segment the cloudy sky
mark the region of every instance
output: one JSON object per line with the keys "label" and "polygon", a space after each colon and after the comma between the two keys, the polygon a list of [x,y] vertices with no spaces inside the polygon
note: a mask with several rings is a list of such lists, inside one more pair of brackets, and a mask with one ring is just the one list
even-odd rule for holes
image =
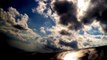
{"label": "cloudy sky", "polygon": [[10,45],[11,45],[17,48],[21,49],[25,51],[31,51],[42,52],[42,53],[59,51],[66,50],[79,49],[83,48],[94,47],[103,46],[107,44],[106,38],[107,40],[106,33],[107,31],[106,18],[107,20],[106,15],[107,11],[106,2],[105,0],[103,1],[99,0],[95,1],[87,0],[88,1],[82,0],[75,0],[77,1],[71,0],[22,0],[11,0],[5,1],[7,0],[1,0],[0,3],[0,32],[1,32],[9,36],[11,38],[9,39],[8,40]]}

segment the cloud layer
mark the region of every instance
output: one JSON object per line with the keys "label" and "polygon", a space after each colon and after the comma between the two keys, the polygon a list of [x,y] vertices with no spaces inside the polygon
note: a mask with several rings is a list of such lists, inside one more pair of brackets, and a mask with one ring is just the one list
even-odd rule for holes
{"label": "cloud layer", "polygon": [[[106,14],[105,16],[106,10],[106,6],[102,4],[104,4],[104,2],[98,2],[101,0],[96,1],[96,2],[89,0],[85,2],[84,0],[83,3],[85,4],[81,6],[84,8],[83,11],[78,4],[82,4],[78,1],[80,0],[75,1],[73,0],[53,0],[47,1],[49,0],[38,0],[38,5],[37,7],[32,9],[33,14],[34,13],[37,12],[40,14],[41,14],[47,18],[49,17],[54,21],[55,25],[54,24],[51,28],[45,29],[45,27],[41,27],[40,29],[45,35],[46,31],[50,32],[52,33],[44,37],[42,37],[31,29],[29,28],[27,23],[29,19],[29,16],[26,14],[22,14],[18,12],[15,8],[11,7],[9,7],[8,11],[4,11],[1,7],[0,10],[0,31],[6,33],[4,34],[8,34],[12,39],[9,40],[11,45],[24,50],[27,51],[45,52],[52,52],[66,50],[78,49],[92,47],[96,47],[100,46],[107,45],[106,28]],[[97,8],[99,8],[100,7],[103,6],[103,10]],[[84,5],[87,3],[88,3],[88,5]],[[101,15],[100,13],[101,11]],[[96,11],[97,10],[99,11]]]}
{"label": "cloud layer", "polygon": [[10,41],[9,42],[11,45],[23,50],[28,51],[38,51],[36,52],[40,51],[38,52],[43,52],[42,45],[43,44],[39,43],[38,39],[40,39],[40,36],[34,32],[33,33],[32,29],[29,28],[27,22],[29,18],[27,14],[21,14],[14,8],[11,7],[7,10],[9,11],[4,11],[1,7],[0,12],[0,23],[1,27],[0,25],[0,31],[10,36],[12,38],[8,40]]}
{"label": "cloud layer", "polygon": [[[49,35],[50,38],[50,36],[57,39],[57,40],[64,42],[63,46],[65,46],[64,44],[68,44],[69,46],[67,47],[71,47],[71,45],[69,45],[72,41],[76,41],[78,42],[77,45],[78,47],[76,48],[80,48],[95,47],[105,45],[106,45],[107,41],[106,40],[106,22],[104,23],[105,19],[106,20],[104,12],[106,13],[106,2],[104,1],[102,2],[99,0],[96,1],[88,0],[87,1],[83,0],[80,2],[79,0],[73,1],[75,0],[51,0],[50,2],[43,0],[41,1],[37,1],[40,3],[42,2],[43,4],[39,4],[37,8],[35,8],[35,12],[41,12],[37,9],[41,7],[41,5],[45,7],[41,8],[41,10],[43,10],[40,14],[46,15],[50,17],[54,20],[56,25],[49,29],[50,32],[51,30],[51,35]],[[45,10],[48,11],[52,10],[51,11],[51,15],[48,15],[48,12],[44,12]],[[50,5],[48,8],[47,5]]]}

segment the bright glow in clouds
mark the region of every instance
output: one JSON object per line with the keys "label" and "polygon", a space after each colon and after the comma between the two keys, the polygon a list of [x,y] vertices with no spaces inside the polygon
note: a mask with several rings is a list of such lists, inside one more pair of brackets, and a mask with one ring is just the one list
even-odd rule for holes
{"label": "bright glow in clouds", "polygon": [[90,0],[78,0],[77,3],[77,8],[78,8],[77,12],[78,14],[77,13],[78,20],[83,16],[84,16],[86,11],[90,5]]}
{"label": "bright glow in clouds", "polygon": [[67,53],[64,57],[64,60],[79,60],[77,58],[77,54],[74,52],[69,52],[71,53]]}
{"label": "bright glow in clouds", "polygon": [[[87,58],[90,60],[95,60],[92,58],[97,58],[94,56],[97,54],[97,50],[94,48],[87,48],[89,49],[84,49],[73,51],[74,50],[62,52],[58,54],[57,59],[60,60],[87,60]],[[93,56],[94,57],[92,57],[92,56]]]}
{"label": "bright glow in clouds", "polygon": [[58,59],[65,60],[80,60],[80,58],[81,58],[86,55],[85,54],[87,51],[84,50],[81,50],[77,51],[69,51],[63,52],[58,55]]}
{"label": "bright glow in clouds", "polygon": [[78,0],[77,5],[77,6],[79,9],[83,9],[85,11],[88,7],[90,3],[90,0],[85,1],[87,0]]}

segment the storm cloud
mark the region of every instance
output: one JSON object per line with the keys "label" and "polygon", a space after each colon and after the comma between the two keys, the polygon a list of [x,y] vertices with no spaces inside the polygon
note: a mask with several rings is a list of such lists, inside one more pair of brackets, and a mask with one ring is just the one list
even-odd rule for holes
{"label": "storm cloud", "polygon": [[54,8],[57,13],[60,17],[60,19],[59,23],[64,25],[68,25],[71,24],[69,28],[69,29],[74,30],[72,29],[77,30],[82,27],[82,24],[78,21],[76,16],[77,12],[76,10],[76,6],[73,2],[63,1],[56,1],[54,4]]}
{"label": "storm cloud", "polygon": [[[86,0],[75,0],[77,1],[71,0],[52,0],[52,1],[48,3],[49,2],[44,3],[45,9],[44,8],[40,8],[44,11],[51,11],[51,15],[47,15],[50,17],[55,21],[55,26],[51,26],[53,27],[47,30],[51,32],[51,34],[49,36],[56,38],[58,41],[58,38],[60,43],[60,39],[65,42],[69,44],[72,41],[78,41],[78,48],[88,47],[97,46],[101,43],[102,43],[107,40],[105,38],[106,34],[104,30],[106,29],[105,26],[106,28],[106,23],[104,23],[102,19],[106,19],[104,17],[105,14],[103,12],[101,17],[100,15],[101,15],[100,13],[105,11],[106,14],[106,3],[103,1],[102,3],[101,0],[94,1],[90,0],[84,1]],[[40,11],[37,9],[41,7],[40,3],[37,8],[34,10],[39,13]],[[88,46],[84,46],[84,44],[86,41],[89,43]],[[43,12],[43,15],[46,16],[48,13],[49,12]],[[97,44],[98,40],[103,42],[98,43]],[[50,5],[50,7],[47,7],[47,5]],[[102,37],[102,38],[97,39],[99,38],[96,37]],[[44,1],[39,1],[39,3],[42,2]],[[85,32],[82,34],[80,33]],[[100,36],[97,36],[99,35],[99,34],[100,33]],[[105,35],[103,36],[101,36],[101,35]],[[105,42],[104,44],[106,45]],[[87,41],[91,41],[89,42]],[[97,29],[94,29],[95,28]],[[44,14],[45,13],[45,15]]]}

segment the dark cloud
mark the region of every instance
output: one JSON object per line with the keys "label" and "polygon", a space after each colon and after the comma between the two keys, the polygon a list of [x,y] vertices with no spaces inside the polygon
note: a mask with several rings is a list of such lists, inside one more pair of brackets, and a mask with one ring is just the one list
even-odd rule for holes
{"label": "dark cloud", "polygon": [[99,16],[97,17],[98,21],[100,21],[102,27],[105,32],[107,32],[107,9],[103,11],[102,10]]}
{"label": "dark cloud", "polygon": [[55,5],[54,8],[57,12],[59,15],[65,14],[71,11],[74,11],[71,9],[75,8],[73,6],[73,3],[70,3],[66,1],[60,1],[62,2],[58,1],[53,4]]}
{"label": "dark cloud", "polygon": [[49,49],[53,51],[61,51],[61,49],[51,45],[45,45],[44,49],[48,49],[47,50]]}
{"label": "dark cloud", "polygon": [[[98,17],[96,16],[99,16],[99,11],[100,7],[98,6],[94,6],[93,8],[91,7],[90,9],[90,5],[89,7],[86,12],[86,13],[81,20],[81,24],[82,23],[86,25],[90,24],[94,21],[92,20],[96,20],[94,19]],[[93,5],[95,5],[94,2]],[[90,4],[91,4],[91,3],[90,2]]]}
{"label": "dark cloud", "polygon": [[25,28],[20,25],[16,24],[17,25],[13,25],[13,27],[18,29],[21,30],[27,30]]}
{"label": "dark cloud", "polygon": [[71,48],[77,49],[78,48],[77,44],[79,43],[77,41],[73,41],[68,43],[63,41],[60,41],[59,44],[66,46],[73,47]]}
{"label": "dark cloud", "polygon": [[93,20],[87,17],[83,18],[81,22],[86,25],[90,24],[94,21]]}
{"label": "dark cloud", "polygon": [[[86,9],[86,14],[82,17],[81,22],[82,24],[87,25],[91,24],[94,20],[99,21],[104,31],[107,32],[107,6],[106,8],[107,4],[107,1],[105,0],[102,1],[102,0],[93,1],[93,0],[90,2],[90,4],[87,10]],[[93,5],[93,7],[90,6]]]}
{"label": "dark cloud", "polygon": [[[81,28],[82,28],[82,24],[87,25],[91,24],[94,20],[96,20],[100,22],[102,26],[102,29],[103,27],[104,31],[107,31],[107,25],[106,27],[107,22],[106,24],[107,20],[106,22],[107,18],[106,15],[107,17],[107,6],[106,8],[107,4],[106,5],[107,1],[103,0],[105,1],[98,0],[96,1],[91,1],[89,6],[88,7],[88,8],[85,13],[85,15],[81,18],[81,22],[79,22],[76,15],[78,15],[77,12],[76,4],[72,3],[73,2],[63,1],[56,1],[54,4],[54,8],[57,13],[60,17],[60,19],[59,23],[63,25],[68,26],[68,24],[71,24],[69,28],[67,28],[73,30],[77,30]],[[94,7],[91,7],[92,6]]]}
{"label": "dark cloud", "polygon": [[82,28],[82,24],[80,22],[76,21],[75,23],[71,23],[73,24],[68,28],[71,30],[77,30],[81,28]]}
{"label": "dark cloud", "polygon": [[72,35],[70,33],[65,30],[63,30],[59,32],[61,33],[59,34],[64,35]]}
{"label": "dark cloud", "polygon": [[70,24],[72,25],[68,28],[71,29],[77,30],[82,27],[81,23],[79,22],[78,21],[76,15],[76,9],[75,5],[71,2],[63,1],[58,1],[54,3],[54,8],[59,16],[60,16],[60,20],[59,23],[66,26],[69,24]]}
{"label": "dark cloud", "polygon": [[107,52],[106,53],[107,48],[106,46],[103,46],[99,47],[93,48],[93,50],[88,50],[91,48],[85,49],[82,50],[87,51],[84,55],[84,56],[79,59],[84,60],[106,60],[107,58],[106,56],[107,56],[107,54],[106,54]]}

